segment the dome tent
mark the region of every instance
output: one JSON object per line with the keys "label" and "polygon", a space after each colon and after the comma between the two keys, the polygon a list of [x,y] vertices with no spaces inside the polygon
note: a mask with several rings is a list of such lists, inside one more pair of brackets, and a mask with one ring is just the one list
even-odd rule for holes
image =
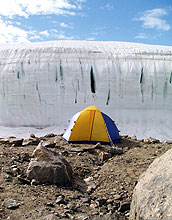
{"label": "dome tent", "polygon": [[112,145],[114,143],[118,143],[120,139],[118,129],[115,124],[110,117],[105,114],[99,110],[99,109],[94,106],[89,106],[80,112],[76,113],[71,119],[67,128],[63,136],[64,139],[69,143],[95,143],[99,142],[103,144],[108,144]]}

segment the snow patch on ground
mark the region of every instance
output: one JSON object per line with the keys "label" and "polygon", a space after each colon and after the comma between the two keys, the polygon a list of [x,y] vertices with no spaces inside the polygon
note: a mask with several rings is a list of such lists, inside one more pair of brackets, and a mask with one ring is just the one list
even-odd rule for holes
{"label": "snow patch on ground", "polygon": [[38,129],[31,127],[6,127],[0,126],[0,138],[5,138],[11,136],[23,138],[28,139],[31,133],[32,133],[36,135],[37,137],[41,137],[47,134],[51,133],[58,134],[62,134],[64,131],[64,126],[55,126],[49,127],[42,129]]}

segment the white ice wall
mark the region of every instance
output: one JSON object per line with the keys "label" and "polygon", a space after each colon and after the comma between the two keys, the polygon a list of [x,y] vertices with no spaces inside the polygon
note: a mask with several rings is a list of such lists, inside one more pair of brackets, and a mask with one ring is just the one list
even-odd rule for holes
{"label": "white ice wall", "polygon": [[27,126],[42,127],[65,124],[73,114],[90,105],[95,105],[114,119],[122,134],[135,134],[140,138],[148,136],[153,136],[162,139],[172,139],[172,119],[171,115],[172,107],[172,47],[146,45],[140,44],[116,42],[97,42],[75,41],[57,41],[50,42],[15,45],[0,45],[0,125],[5,126]]}

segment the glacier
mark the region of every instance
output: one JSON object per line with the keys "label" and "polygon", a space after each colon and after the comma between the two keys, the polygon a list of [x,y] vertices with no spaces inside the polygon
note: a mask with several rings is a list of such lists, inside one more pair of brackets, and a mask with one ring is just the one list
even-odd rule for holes
{"label": "glacier", "polygon": [[7,127],[12,129],[22,127],[30,127],[38,129],[42,129],[59,127],[64,128],[67,124],[69,119],[77,112],[90,105],[94,105],[107,114],[114,120],[119,129],[121,134],[136,135],[139,139],[146,138],[150,136],[163,140],[172,139],[172,119],[171,115],[172,107],[172,46],[149,45],[136,43],[124,42],[73,41],[68,40],[64,41],[58,41],[40,42],[21,44],[0,44],[0,125],[2,129]]}

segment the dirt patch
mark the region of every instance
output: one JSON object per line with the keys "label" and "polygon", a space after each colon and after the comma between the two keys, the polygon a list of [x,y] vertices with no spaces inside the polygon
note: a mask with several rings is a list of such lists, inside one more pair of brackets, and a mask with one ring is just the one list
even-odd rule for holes
{"label": "dirt patch", "polygon": [[[133,140],[128,137],[121,137],[121,142],[113,147],[121,150],[116,152],[111,146],[97,145],[66,144],[62,139],[61,135],[57,136],[53,135],[47,135],[38,140],[48,141],[56,145],[48,145],[53,150],[60,153],[72,166],[74,174],[74,178],[72,186],[64,187],[45,185],[31,185],[26,176],[26,170],[30,161],[32,153],[36,146],[31,144],[25,146],[19,145],[15,145],[11,143],[0,140],[0,219],[19,220],[23,220],[27,219],[31,220],[48,219],[100,219],[128,219],[129,213],[129,207],[131,200],[134,187],[137,183],[138,178],[142,172],[144,172],[153,160],[171,148],[171,143],[144,143],[143,141]],[[10,201],[13,202],[14,206],[9,206]]]}

